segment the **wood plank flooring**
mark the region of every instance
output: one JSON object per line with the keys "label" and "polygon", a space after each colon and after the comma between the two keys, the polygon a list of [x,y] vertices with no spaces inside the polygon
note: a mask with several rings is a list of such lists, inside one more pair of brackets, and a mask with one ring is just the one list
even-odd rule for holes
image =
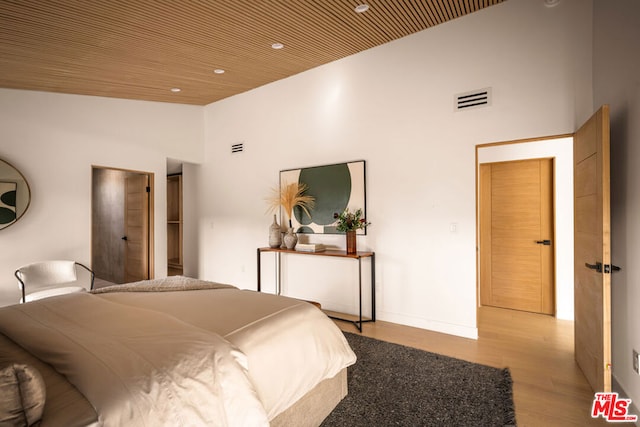
{"label": "wood plank flooring", "polygon": [[[509,367],[514,383],[514,399],[518,426],[601,426],[609,424],[601,418],[592,420],[590,413],[594,394],[574,360],[573,321],[557,320],[550,316],[489,307],[481,307],[478,316],[479,340],[474,340],[380,321],[365,324],[363,330],[365,336],[500,368]],[[335,321],[343,331],[359,333],[354,326],[346,322]]]}

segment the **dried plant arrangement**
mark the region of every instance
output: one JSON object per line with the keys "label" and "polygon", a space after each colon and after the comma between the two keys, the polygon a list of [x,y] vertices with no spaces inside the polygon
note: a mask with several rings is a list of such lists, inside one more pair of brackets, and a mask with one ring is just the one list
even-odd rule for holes
{"label": "dried plant arrangement", "polygon": [[288,218],[289,228],[292,228],[292,221],[293,211],[296,206],[303,210],[310,218],[311,216],[309,210],[314,208],[315,198],[309,195],[304,195],[308,188],[307,184],[295,182],[294,183],[284,184],[280,187],[275,187],[271,189],[271,194],[266,200],[269,205],[269,211],[273,212],[281,206]]}

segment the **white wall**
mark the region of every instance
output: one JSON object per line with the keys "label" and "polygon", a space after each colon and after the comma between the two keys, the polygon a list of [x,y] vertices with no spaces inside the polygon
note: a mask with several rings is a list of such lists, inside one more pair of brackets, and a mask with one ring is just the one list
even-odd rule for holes
{"label": "white wall", "polygon": [[[592,5],[590,1],[565,0],[556,8],[546,8],[542,1],[512,0],[460,19],[205,107],[205,162],[200,170],[201,202],[199,255],[201,277],[256,289],[255,247],[267,245],[270,220],[264,200],[282,169],[318,165],[361,159],[367,160],[367,210],[372,224],[366,237],[359,237],[359,247],[377,251],[377,306],[379,319],[470,337],[476,337],[475,200],[475,146],[484,143],[570,133],[591,114],[591,43]],[[288,258],[285,286],[293,295],[318,297],[326,308],[355,308],[353,291],[354,267],[336,262]],[[459,113],[453,112],[453,94],[492,86],[494,99],[491,107]],[[231,156],[230,144],[244,141],[247,152]],[[332,244],[343,243],[334,236],[315,239]],[[457,232],[450,232],[450,223],[457,223]]]}
{"label": "white wall", "polygon": [[91,169],[93,165],[153,172],[155,176],[155,277],[166,277],[166,157],[197,161],[202,158],[203,115],[200,107],[15,90],[0,89],[0,157],[10,162],[21,171],[29,183],[32,195],[31,205],[21,220],[0,232],[0,305],[16,303],[20,297],[13,271],[21,265],[44,259],[72,259],[89,265],[91,260]]}
{"label": "white wall", "polygon": [[614,264],[621,266],[622,270],[612,275],[612,331],[613,377],[638,408],[640,401],[640,377],[632,371],[632,349],[640,350],[640,266],[637,262],[640,258],[640,192],[637,187],[640,182],[640,169],[635,162],[640,160],[640,57],[638,50],[640,39],[640,27],[637,22],[640,15],[640,3],[636,0],[596,0],[594,4],[594,94],[596,106],[610,103],[611,127],[611,172],[612,260]]}
{"label": "white wall", "polygon": [[478,148],[478,164],[539,158],[554,158],[554,184],[555,234],[553,242],[555,257],[555,277],[556,317],[560,319],[574,320],[574,244],[573,185],[573,137],[564,137],[532,142],[527,142]]}

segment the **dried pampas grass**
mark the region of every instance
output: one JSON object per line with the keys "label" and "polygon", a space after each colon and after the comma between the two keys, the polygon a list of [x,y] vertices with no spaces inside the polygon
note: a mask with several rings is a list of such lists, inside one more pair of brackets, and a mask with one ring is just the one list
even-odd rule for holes
{"label": "dried pampas grass", "polygon": [[314,207],[315,197],[303,194],[308,190],[308,186],[305,183],[295,183],[283,184],[280,188],[276,187],[271,189],[272,193],[266,200],[269,205],[269,211],[272,212],[282,207],[288,218],[290,228],[292,225],[291,220],[293,213],[293,209],[297,206],[301,208],[310,218],[311,216],[309,210]]}

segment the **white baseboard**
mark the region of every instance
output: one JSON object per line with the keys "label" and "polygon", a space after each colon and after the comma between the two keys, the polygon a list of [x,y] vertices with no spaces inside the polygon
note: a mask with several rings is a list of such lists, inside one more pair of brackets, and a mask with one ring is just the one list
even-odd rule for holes
{"label": "white baseboard", "polygon": [[[622,398],[628,399],[629,397],[624,390],[620,384],[612,374],[612,391],[617,393]],[[636,415],[640,416],[640,412],[636,403],[632,401],[631,406],[628,411],[629,414]],[[633,425],[638,426],[638,423],[633,423],[627,422],[622,425]]]}
{"label": "white baseboard", "polygon": [[478,331],[477,327],[473,327],[434,321],[422,318],[386,312],[377,312],[377,320],[381,320],[385,321],[419,328],[460,337],[474,339],[478,339]]}

